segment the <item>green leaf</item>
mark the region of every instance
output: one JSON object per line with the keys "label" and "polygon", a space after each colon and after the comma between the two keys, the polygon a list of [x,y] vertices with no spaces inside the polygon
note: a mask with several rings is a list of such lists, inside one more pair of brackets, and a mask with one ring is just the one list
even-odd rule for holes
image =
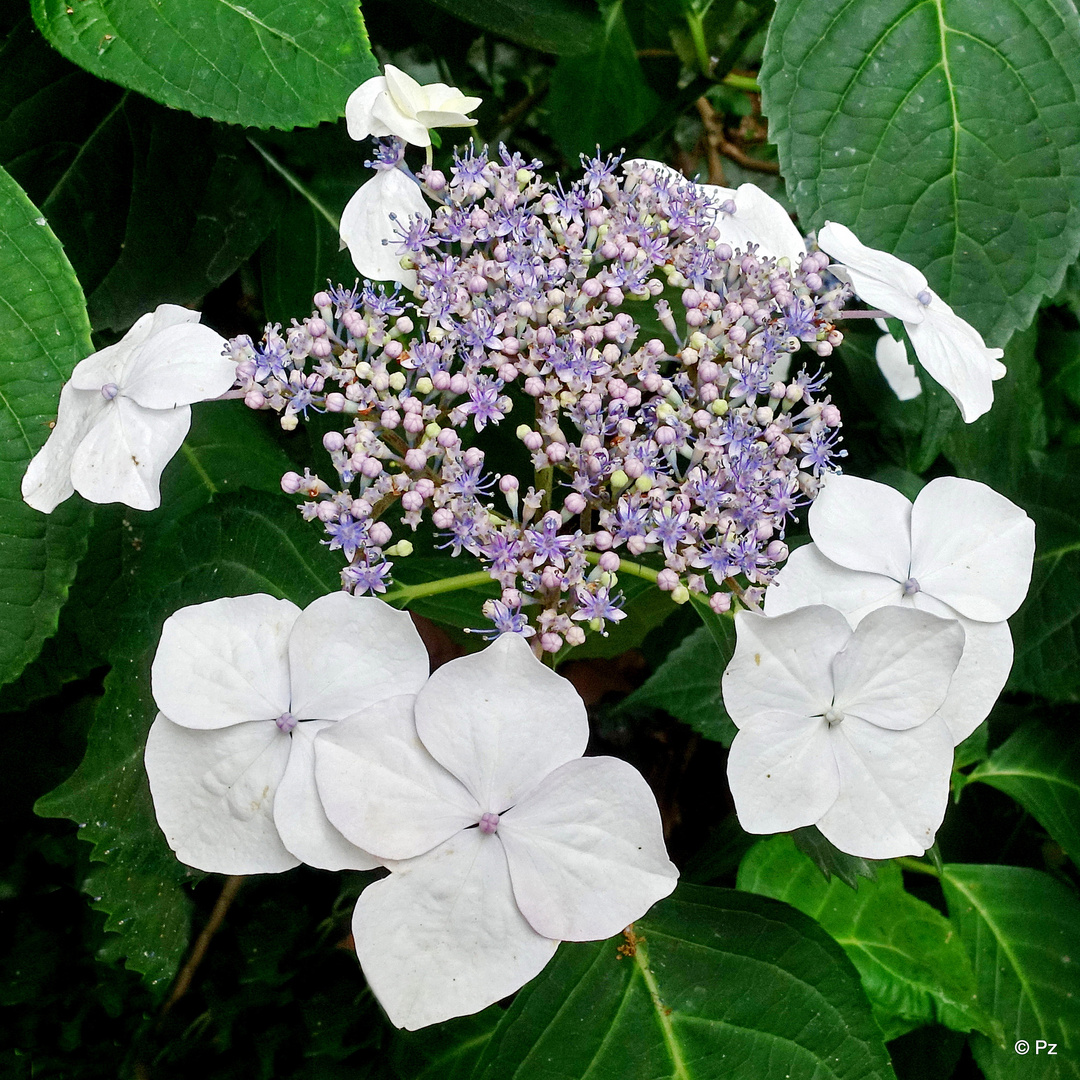
{"label": "green leaf", "polygon": [[274,0],[247,0],[244,5],[227,0],[171,0],[167,5],[129,0],[32,0],[31,11],[43,34],[65,57],[97,76],[135,90],[167,106],[230,123],[263,128],[307,126],[342,117],[348,94],[377,71],[356,0],[300,0],[284,5]]}
{"label": "green leaf", "polygon": [[400,1030],[395,1033],[389,1049],[389,1060],[395,1074],[403,1080],[469,1080],[475,1066],[504,1014],[504,1010],[497,1003],[476,1014],[462,1017],[413,1032]]}
{"label": "green leaf", "polygon": [[1080,732],[1071,727],[1052,727],[1033,720],[1015,732],[967,777],[967,783],[978,781],[988,784],[1010,795],[1041,824],[1075,864],[1080,865]]}
{"label": "green leaf", "polygon": [[837,848],[821,832],[815,824],[793,830],[790,835],[798,850],[812,861],[827,883],[835,877],[852,889],[857,889],[860,879],[876,880],[877,861],[851,855]]}
{"label": "green leaf", "polygon": [[[729,746],[738,731],[724,708],[721,692],[721,676],[731,655],[722,653],[709,628],[702,625],[677,645],[644,684],[628,696],[619,706],[620,711],[630,713],[660,709],[688,725],[705,737]],[[734,631],[729,618],[723,623],[730,628],[732,651],[734,647]]]}
{"label": "green leaf", "polygon": [[82,291],[64,252],[43,217],[14,180],[0,168],[0,448],[0,684],[13,680],[39,652],[45,639],[56,630],[58,614],[85,548],[90,512],[80,500],[69,500],[47,516],[22,502],[21,481],[27,465],[46,440],[55,419],[61,386],[78,360],[93,351]]}
{"label": "green leaf", "polygon": [[632,939],[564,944],[544,973],[520,992],[496,1030],[471,1080],[526,1080],[593,1076],[635,1080],[822,1080],[892,1078],[893,1073],[854,970],[836,943],[805,915],[775,901],[729,890],[684,885],[632,926]]}
{"label": "green leaf", "polygon": [[[974,966],[980,1005],[1001,1020],[1006,1033],[1003,1047],[982,1036],[972,1037],[973,1054],[988,1080],[1026,1080],[1036,1074],[1040,1080],[1063,1080],[1080,1076],[1080,996],[1077,992],[1076,968],[1080,954],[1080,901],[1074,892],[1041,871],[1005,866],[949,864],[944,867],[942,883],[952,920],[956,925]],[[1036,1040],[1057,1044],[1057,1056],[1035,1055]],[[1030,1053],[1024,1056],[1013,1051],[1017,1039],[1030,1043]]]}
{"label": "green leaf", "polygon": [[790,837],[776,837],[757,844],[744,859],[737,878],[738,888],[787,902],[820,923],[844,949],[860,974],[864,990],[877,1013],[912,1026],[937,1022],[960,1031],[993,1031],[993,1022],[977,1005],[975,975],[963,946],[951,922],[928,904],[905,891],[900,867],[890,861],[879,864],[876,881],[860,880],[857,890],[837,879],[827,884],[811,860],[798,852]]}
{"label": "green leaf", "polygon": [[97,908],[108,913],[107,928],[123,936],[115,951],[126,955],[128,967],[143,974],[152,988],[163,990],[175,973],[188,941],[190,904],[182,885],[193,873],[175,859],[158,828],[142,762],[145,738],[156,712],[150,690],[150,667],[164,620],[176,609],[223,596],[267,592],[303,606],[338,586],[336,560],[326,549],[311,543],[306,525],[287,501],[248,492],[242,497],[224,496],[174,526],[146,533],[123,565],[128,583],[126,602],[115,616],[117,629],[107,648],[113,667],[91,729],[85,758],[73,776],[35,804],[41,816],[70,818],[79,824],[81,837],[94,845],[91,859],[98,863],[83,885]]}
{"label": "green leaf", "polygon": [[551,116],[549,127],[554,138],[567,157],[573,159],[580,153],[595,153],[597,145],[604,151],[631,134],[648,121],[660,104],[658,97],[645,81],[623,8],[623,0],[601,0],[602,25],[589,51],[582,55],[562,56],[553,72],[546,104]]}
{"label": "green leaf", "polygon": [[579,55],[589,51],[600,26],[595,6],[590,0],[431,0],[455,16],[492,33],[541,52],[565,55]]}
{"label": "green leaf", "polygon": [[864,243],[893,253],[922,269],[935,290],[994,344],[1003,344],[1014,330],[1029,324],[1042,297],[1057,291],[1080,246],[1080,19],[1072,0],[779,0],[770,28],[760,78],[771,137],[778,145],[782,169],[805,230],[832,219],[850,226]]}

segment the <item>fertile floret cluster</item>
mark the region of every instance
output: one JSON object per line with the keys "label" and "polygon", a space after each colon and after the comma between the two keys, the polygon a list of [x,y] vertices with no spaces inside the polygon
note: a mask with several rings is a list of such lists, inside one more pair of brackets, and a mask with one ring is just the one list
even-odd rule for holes
{"label": "fertile floret cluster", "polygon": [[[694,592],[723,612],[735,593],[753,605],[788,553],[782,537],[791,514],[815,496],[820,478],[838,455],[840,413],[822,393],[825,379],[817,364],[788,379],[791,356],[805,345],[820,358],[842,340],[833,324],[850,289],[826,275],[827,256],[809,252],[796,266],[754,248],[732,250],[716,224],[723,213],[698,187],[641,161],[585,160],[584,176],[567,187],[542,180],[538,163],[501,149],[496,158],[470,147],[455,156],[450,176],[425,168],[419,179],[436,210],[398,223],[402,268],[416,273],[413,294],[372,286],[330,289],[315,296],[316,313],[285,331],[269,326],[261,343],[238,337],[231,344],[248,406],[276,410],[287,429],[311,409],[342,414],[349,426],[323,436],[337,479],[287,473],[282,486],[307,496],[303,514],[324,524],[330,547],[344,552],[344,588],[359,594],[386,591],[393,557],[410,551],[408,542],[393,544],[395,517],[414,530],[427,513],[449,550],[476,555],[503,590],[486,608],[497,632],[539,633],[540,647],[553,652],[623,617],[617,579],[622,559],[656,552],[657,583],[682,603]],[[481,446],[511,414],[529,471]],[[401,146],[385,142],[372,165],[378,169],[399,168]]]}

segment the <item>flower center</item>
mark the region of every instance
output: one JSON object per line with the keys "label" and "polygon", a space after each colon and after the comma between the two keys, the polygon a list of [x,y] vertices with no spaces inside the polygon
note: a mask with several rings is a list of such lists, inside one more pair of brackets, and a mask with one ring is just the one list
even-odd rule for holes
{"label": "flower center", "polygon": [[843,712],[834,706],[832,706],[824,713],[824,718],[831,727],[843,721],[844,717]]}
{"label": "flower center", "polygon": [[906,598],[912,596],[920,591],[920,585],[917,579],[910,577],[903,583],[903,594]]}
{"label": "flower center", "polygon": [[929,306],[932,300],[932,296],[929,290],[921,290],[916,296],[917,301],[924,306]]}
{"label": "flower center", "polygon": [[285,712],[275,721],[280,731],[286,734],[291,733],[297,724],[297,720],[290,712]]}
{"label": "flower center", "polygon": [[479,822],[479,827],[480,831],[486,834],[494,834],[497,830],[500,817],[497,813],[486,812],[482,816]]}
{"label": "flower center", "polygon": [[111,383],[101,386],[101,393],[104,399],[108,401],[116,397],[119,391],[118,385]]}

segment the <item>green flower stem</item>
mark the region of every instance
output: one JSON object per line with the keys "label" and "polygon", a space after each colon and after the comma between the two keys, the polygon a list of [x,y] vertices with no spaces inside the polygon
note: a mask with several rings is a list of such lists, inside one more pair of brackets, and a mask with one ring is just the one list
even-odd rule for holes
{"label": "green flower stem", "polygon": [[485,570],[474,572],[398,588],[384,594],[382,598],[385,602],[396,606],[405,607],[412,601],[435,595],[477,587],[488,583],[493,580]]}
{"label": "green flower stem", "polygon": [[696,56],[701,74],[708,76],[711,72],[712,62],[704,36],[703,18],[696,12],[690,10],[686,15],[686,21],[694,47]]}
{"label": "green flower stem", "polygon": [[728,72],[721,80],[722,84],[733,88],[753,93],[761,93],[761,87],[755,78]]}
{"label": "green flower stem", "polygon": [[937,878],[941,876],[934,867],[925,863],[920,860],[908,857],[899,857],[894,860],[904,869],[924,874]]}
{"label": "green flower stem", "polygon": [[[640,578],[656,584],[659,572],[649,567],[622,559],[619,570],[618,575],[624,574]],[[593,565],[598,565],[601,555],[595,552],[585,552],[586,561]]]}

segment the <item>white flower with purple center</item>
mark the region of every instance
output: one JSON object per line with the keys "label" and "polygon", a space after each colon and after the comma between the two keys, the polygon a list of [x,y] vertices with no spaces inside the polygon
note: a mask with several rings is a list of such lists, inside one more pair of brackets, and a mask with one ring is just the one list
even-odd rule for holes
{"label": "white flower with purple center", "polygon": [[181,446],[191,424],[191,403],[220,396],[235,382],[235,362],[228,357],[229,344],[212,329],[199,323],[200,312],[164,303],[153,312],[142,315],[120,341],[79,361],[61,392],[57,420],[48,440],[30,463],[22,481],[22,497],[32,507],[48,514],[76,491],[90,501],[98,503],[121,502],[135,509],[152,510],[160,504],[159,480],[164,469]]}
{"label": "white flower with purple center", "polygon": [[1023,510],[982,483],[953,477],[936,478],[924,487],[914,502],[887,485],[846,475],[830,476],[808,513],[812,543],[794,551],[766,594],[765,613],[774,616],[808,605],[825,603],[842,611],[853,628],[871,611],[889,605],[906,605],[961,622],[965,632],[965,650],[940,713],[958,744],[985,719],[1007,680],[1014,652],[1007,620],[1019,607],[1028,591],[1034,555],[1034,524]]}
{"label": "white flower with purple center", "polygon": [[947,805],[953,754],[952,734],[938,712],[963,649],[964,633],[960,623],[910,608],[889,607],[870,613],[854,631],[839,610],[811,605],[774,618],[744,611],[736,616],[737,647],[723,677],[724,706],[739,729],[729,753],[728,778],[741,826],[750,833],[774,833],[814,825],[840,850],[874,860],[922,853],[931,846]]}
{"label": "white flower with purple center", "polygon": [[165,622],[152,669],[152,691],[160,711],[147,738],[145,763],[158,821],[178,859],[202,870],[231,874],[274,873],[305,863],[325,869],[371,869],[380,862],[348,842],[327,821],[315,789],[313,740],[322,729],[394,696],[416,694],[429,674],[428,656],[409,616],[375,599],[336,593],[319,598],[302,611],[293,603],[262,594],[221,599],[180,609]]}
{"label": "white flower with purple center", "polygon": [[415,699],[400,698],[324,730],[315,741],[317,788],[329,819],[349,840],[387,862],[392,874],[362,892],[352,922],[357,952],[371,988],[396,1026],[414,1029],[479,1010],[522,987],[548,964],[560,940],[595,940],[615,935],[674,889],[678,872],[666,855],[659,812],[649,786],[633,767],[615,758],[582,758],[590,734],[585,708],[572,685],[539,662],[522,636],[507,633],[478,653],[455,660],[436,670]]}
{"label": "white flower with purple center", "polygon": [[932,290],[919,270],[893,255],[864,245],[847,226],[828,221],[817,234],[820,247],[841,265],[832,269],[846,276],[859,299],[901,320],[919,361],[931,377],[947,390],[959,408],[965,422],[971,423],[990,409],[993,403],[993,382],[1006,374],[1006,367],[999,362],[1004,350],[987,347],[981,335]]}

